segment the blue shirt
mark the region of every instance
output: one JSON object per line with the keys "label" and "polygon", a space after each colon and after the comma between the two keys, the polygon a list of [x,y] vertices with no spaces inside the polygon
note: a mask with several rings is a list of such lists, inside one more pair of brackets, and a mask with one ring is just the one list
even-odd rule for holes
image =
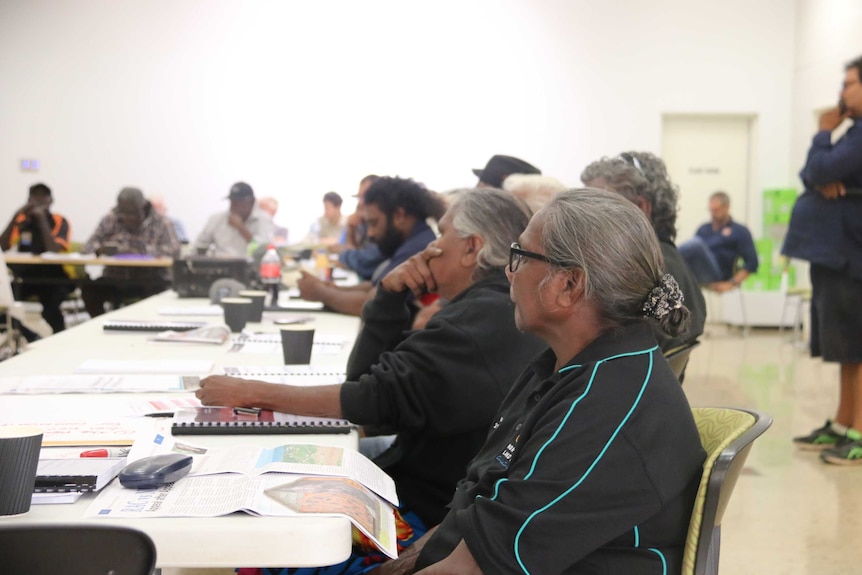
{"label": "blue shirt", "polygon": [[862,187],[862,133],[856,119],[853,125],[840,140],[833,145],[830,131],[820,131],[814,136],[805,165],[799,175],[806,189],[795,203],[782,251],[787,256],[806,260],[812,263],[840,271],[845,271],[854,278],[862,279],[862,198],[848,196],[828,201],[815,187],[841,180],[847,189]]}
{"label": "blue shirt", "polygon": [[751,234],[746,226],[736,223],[731,219],[728,223],[715,231],[711,223],[704,224],[697,231],[696,235],[704,241],[716,259],[723,278],[730,279],[734,274],[734,266],[740,256],[743,260],[745,269],[752,273],[757,271],[759,263],[758,258]]}

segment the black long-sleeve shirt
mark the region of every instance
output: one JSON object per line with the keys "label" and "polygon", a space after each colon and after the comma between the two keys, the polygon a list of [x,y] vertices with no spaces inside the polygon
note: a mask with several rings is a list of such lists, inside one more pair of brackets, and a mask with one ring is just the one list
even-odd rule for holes
{"label": "black long-sleeve shirt", "polygon": [[420,516],[427,525],[435,525],[443,518],[457,481],[463,477],[468,462],[484,442],[488,426],[501,402],[519,373],[545,347],[540,340],[517,330],[514,321],[514,307],[509,297],[509,284],[501,270],[476,283],[454,298],[432,318],[424,329],[405,333],[411,324],[406,292],[396,294],[379,289],[375,298],[363,308],[364,325],[351,353],[346,382],[342,387],[341,400],[343,416],[357,424],[378,426],[397,433],[396,443],[375,461],[394,478],[402,505]]}

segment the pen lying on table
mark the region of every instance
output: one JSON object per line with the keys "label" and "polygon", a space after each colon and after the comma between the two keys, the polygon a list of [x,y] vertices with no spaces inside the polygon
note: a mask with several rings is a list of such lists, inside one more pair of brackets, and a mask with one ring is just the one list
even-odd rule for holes
{"label": "pen lying on table", "polygon": [[87,450],[80,453],[80,457],[85,458],[120,458],[128,456],[130,448],[102,448],[98,449]]}

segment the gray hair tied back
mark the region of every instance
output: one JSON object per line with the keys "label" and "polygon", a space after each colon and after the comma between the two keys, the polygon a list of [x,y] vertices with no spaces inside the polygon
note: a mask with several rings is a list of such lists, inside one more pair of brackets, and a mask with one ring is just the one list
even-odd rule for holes
{"label": "gray hair tied back", "polygon": [[675,278],[669,274],[664,274],[658,285],[651,290],[643,304],[644,317],[655,319],[661,324],[683,324],[688,318],[688,310],[684,306],[684,296]]}

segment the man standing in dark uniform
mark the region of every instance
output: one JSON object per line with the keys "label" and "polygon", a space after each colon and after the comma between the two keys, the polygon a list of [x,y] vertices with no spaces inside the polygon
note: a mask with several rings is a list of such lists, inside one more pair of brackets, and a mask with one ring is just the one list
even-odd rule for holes
{"label": "man standing in dark uniform", "polygon": [[[800,174],[806,189],[795,204],[783,249],[784,255],[809,261],[813,292],[811,310],[811,355],[840,365],[840,400],[835,417],[808,435],[794,438],[797,447],[807,450],[821,450],[821,457],[825,462],[849,465],[862,463],[862,314],[862,198],[856,192],[862,185],[862,131],[859,127],[859,119],[862,115],[862,56],[847,64],[839,105],[821,114],[818,133],[814,136],[805,165]],[[832,133],[846,118],[852,119],[854,125],[833,145]]]}
{"label": "man standing in dark uniform", "polygon": [[[16,245],[19,252],[38,254],[45,252],[69,252],[70,227],[68,221],[59,214],[51,213],[49,209],[53,201],[50,188],[44,184],[39,183],[30,187],[28,202],[17,211],[0,236],[0,246],[5,252]],[[22,280],[17,296],[23,299],[32,296],[37,296],[42,306],[42,316],[56,333],[65,329],[64,317],[59,307],[67,296],[71,288],[68,282],[68,276],[61,265],[32,265],[30,266],[11,266],[16,277]]]}

